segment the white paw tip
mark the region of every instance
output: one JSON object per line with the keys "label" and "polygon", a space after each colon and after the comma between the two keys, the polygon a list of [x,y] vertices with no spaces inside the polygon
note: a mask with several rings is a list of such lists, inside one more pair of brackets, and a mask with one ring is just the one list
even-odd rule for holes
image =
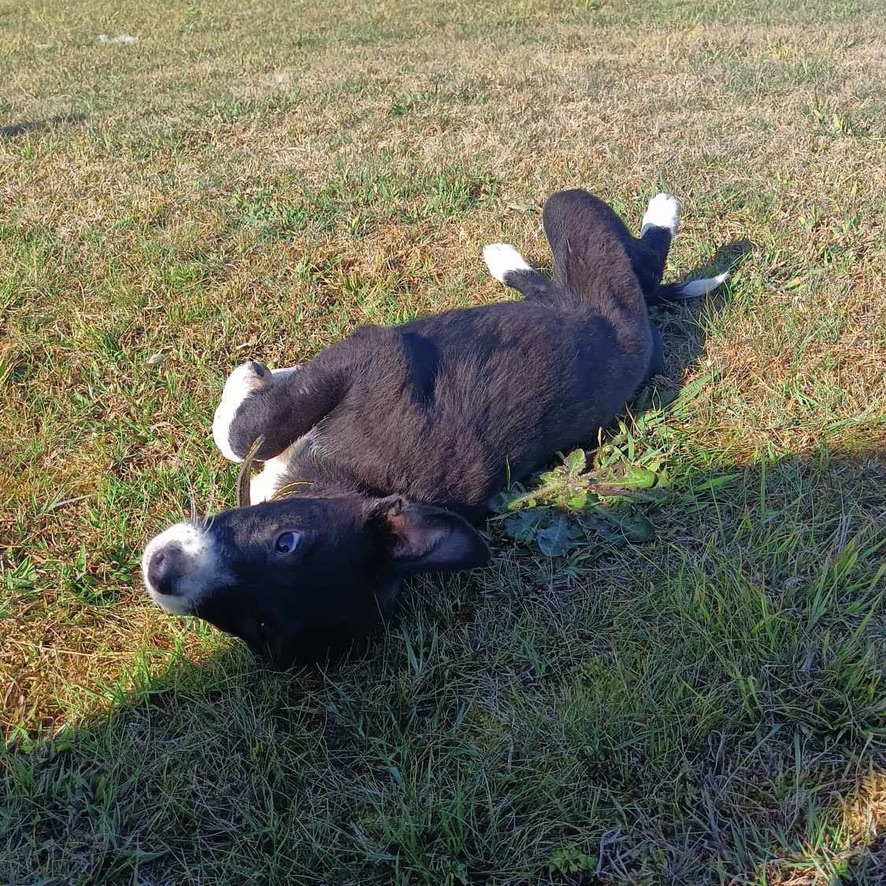
{"label": "white paw tip", "polygon": [[229,439],[230,426],[241,404],[257,389],[266,385],[273,377],[265,367],[255,361],[249,361],[233,369],[224,386],[221,401],[215,412],[212,427],[213,438],[219,450],[227,460],[240,463],[242,459],[234,453],[230,446]]}
{"label": "white paw tip", "polygon": [[509,244],[497,243],[485,246],[483,250],[483,256],[492,277],[501,283],[505,282],[504,277],[508,272],[532,270],[516,248]]}
{"label": "white paw tip", "polygon": [[660,227],[668,229],[673,237],[678,231],[682,205],[678,199],[667,193],[659,193],[650,200],[642,221],[641,236],[649,227]]}

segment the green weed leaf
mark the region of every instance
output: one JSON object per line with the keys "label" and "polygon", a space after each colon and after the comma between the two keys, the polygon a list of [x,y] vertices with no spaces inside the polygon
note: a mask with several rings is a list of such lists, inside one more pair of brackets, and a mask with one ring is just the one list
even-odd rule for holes
{"label": "green weed leaf", "polygon": [[569,522],[564,515],[559,514],[550,526],[536,532],[535,538],[539,548],[544,555],[552,558],[565,555],[575,544],[570,532]]}

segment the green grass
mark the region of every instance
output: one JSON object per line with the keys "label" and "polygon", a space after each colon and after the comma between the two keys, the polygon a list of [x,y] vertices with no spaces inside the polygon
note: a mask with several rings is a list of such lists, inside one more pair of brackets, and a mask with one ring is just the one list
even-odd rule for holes
{"label": "green grass", "polygon": [[[0,642],[0,883],[687,883],[823,884],[880,882],[886,865],[886,535],[886,243],[881,222],[886,211],[886,35],[879,3],[529,1],[521,3],[139,3],[16,4],[0,0]],[[539,209],[549,192],[575,184],[601,193],[635,226],[650,196],[664,188],[685,199],[684,226],[672,250],[671,277],[708,267],[720,248],[748,240],[727,291],[704,304],[660,315],[670,362],[655,394],[642,393],[590,462],[596,483],[644,466],[655,474],[655,487],[605,509],[563,541],[555,511],[490,521],[494,564],[476,574],[415,582],[398,621],[373,647],[322,671],[271,674],[215,630],[156,610],[139,591],[138,562],[144,539],[190,510],[231,506],[234,475],[212,448],[209,423],[227,371],[250,355],[276,366],[304,361],[363,322],[398,323],[422,313],[508,297],[484,272],[481,246],[504,239],[547,266]],[[541,500],[575,504],[588,480],[561,471]],[[140,36],[136,45],[99,45],[98,34]]]}

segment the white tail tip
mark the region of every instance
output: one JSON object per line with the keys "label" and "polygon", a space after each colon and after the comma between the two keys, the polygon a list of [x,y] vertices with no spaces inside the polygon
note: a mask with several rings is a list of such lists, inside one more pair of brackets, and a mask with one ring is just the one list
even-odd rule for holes
{"label": "white tail tip", "polygon": [[681,285],[679,289],[679,294],[683,297],[689,298],[702,297],[712,292],[728,279],[729,273],[725,272],[714,277],[700,279],[689,281]]}

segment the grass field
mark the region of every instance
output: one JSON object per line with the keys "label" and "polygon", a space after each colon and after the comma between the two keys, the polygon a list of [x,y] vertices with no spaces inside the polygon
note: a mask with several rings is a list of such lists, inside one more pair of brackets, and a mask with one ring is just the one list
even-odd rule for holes
{"label": "grass field", "polygon": [[[886,882],[886,227],[886,27],[880,2],[554,0],[342,3],[269,1],[0,3],[0,717],[4,741],[0,787],[0,883],[657,884],[821,884]],[[658,314],[669,352],[669,376],[635,402],[604,457],[657,468],[661,494],[632,508],[656,530],[645,545],[592,536],[566,556],[549,558],[490,524],[494,565],[473,575],[415,583],[400,621],[368,651],[319,672],[268,673],[233,641],[197,622],[165,616],[142,596],[137,565],[144,540],[190,511],[232,506],[234,474],[212,447],[209,423],[227,371],[250,355],[272,366],[304,361],[363,322],[398,323],[424,312],[509,297],[484,271],[482,245],[504,239],[544,266],[539,207],[551,191],[578,184],[608,198],[633,226],[658,189],[684,199],[684,226],[673,247],[670,279],[710,268],[719,249],[739,257],[730,285],[704,304]]]}

